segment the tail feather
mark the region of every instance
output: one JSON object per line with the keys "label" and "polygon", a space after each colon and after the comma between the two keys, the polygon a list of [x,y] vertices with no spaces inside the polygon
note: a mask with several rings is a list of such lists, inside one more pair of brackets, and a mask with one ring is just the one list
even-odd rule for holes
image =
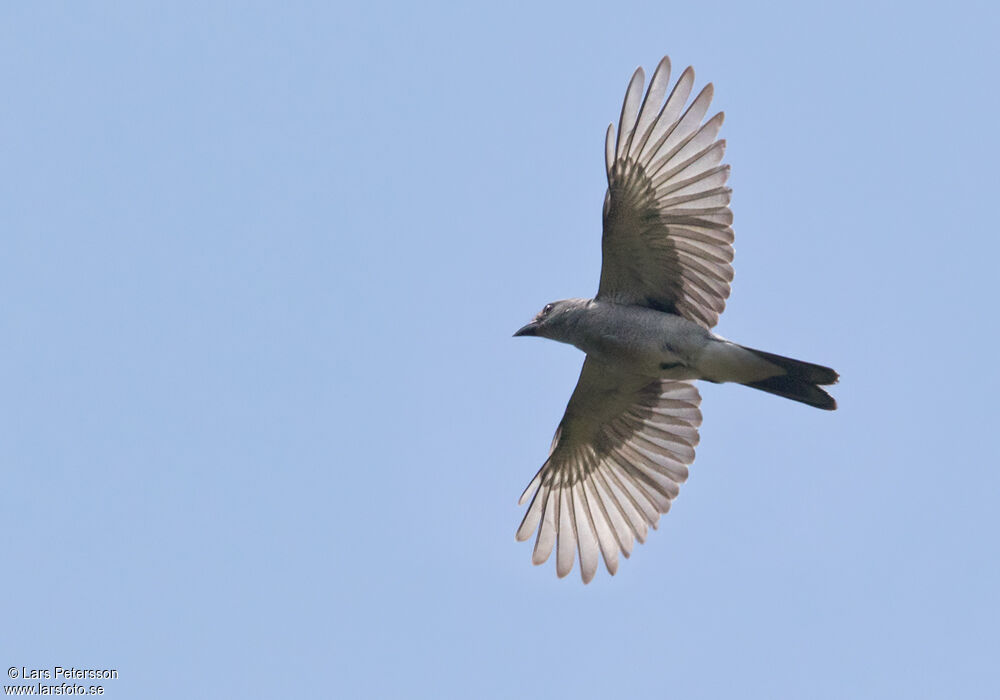
{"label": "tail feather", "polygon": [[838,373],[830,368],[781,356],[750,348],[745,349],[782,369],[784,374],[753,382],[745,382],[744,385],[810,405],[825,410],[835,410],[838,406],[833,398],[819,386],[835,384],[839,379]]}

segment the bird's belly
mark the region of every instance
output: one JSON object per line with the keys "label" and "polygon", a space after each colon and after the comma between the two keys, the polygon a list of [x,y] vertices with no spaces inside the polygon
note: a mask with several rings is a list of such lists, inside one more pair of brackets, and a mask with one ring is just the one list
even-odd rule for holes
{"label": "bird's belly", "polygon": [[633,373],[650,377],[674,379],[693,379],[699,376],[690,366],[690,360],[663,340],[662,336],[647,336],[643,334],[631,334],[626,337],[618,337],[605,335],[595,339],[585,347],[581,348],[589,355],[600,361],[627,369]]}

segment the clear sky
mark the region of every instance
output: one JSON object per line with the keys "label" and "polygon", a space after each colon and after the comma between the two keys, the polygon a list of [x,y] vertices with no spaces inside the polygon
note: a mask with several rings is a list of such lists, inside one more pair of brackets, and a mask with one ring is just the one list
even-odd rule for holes
{"label": "clear sky", "polygon": [[[1000,698],[1000,483],[997,279],[998,17],[994,3],[642,3],[157,3],[4,3],[0,18],[0,458],[3,561],[2,668],[118,668],[120,679],[106,682],[106,698],[355,697]],[[736,239],[734,292],[717,332],[745,344],[835,367],[842,375],[833,414],[736,386],[702,386],[704,422],[697,460],[674,508],[612,579],[602,568],[591,586],[530,563],[531,544],[515,543],[519,495],[543,460],[583,360],[573,347],[510,335],[550,300],[594,294],[599,273],[604,134],[637,64],[651,70],[664,53],[716,86],[715,108],[725,110]]]}

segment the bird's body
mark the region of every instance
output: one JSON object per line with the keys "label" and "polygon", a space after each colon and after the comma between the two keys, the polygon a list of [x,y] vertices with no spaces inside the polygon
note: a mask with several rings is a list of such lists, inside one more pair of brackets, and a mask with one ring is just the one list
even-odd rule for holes
{"label": "bird's body", "polygon": [[568,305],[563,313],[570,319],[566,324],[552,329],[551,339],[574,345],[595,360],[628,368],[636,374],[651,378],[694,379],[698,377],[695,367],[696,360],[704,347],[710,340],[711,334],[703,328],[681,317],[638,306],[617,304],[613,302],[573,299],[562,303]]}
{"label": "bird's body", "polygon": [[837,382],[838,374],[829,368],[741,346],[711,332],[725,306],[732,278],[731,191],[725,186],[730,166],[721,164],[725,143],[715,139],[723,120],[721,112],[702,123],[713,92],[708,84],[685,109],[693,82],[693,70],[686,68],[667,97],[670,63],[662,59],[643,97],[644,72],[637,70],[629,85],[617,134],[611,126],[605,143],[609,187],[604,206],[603,264],[598,292],[594,299],[569,299],[551,303],[514,335],[540,336],[574,345],[586,354],[581,376],[554,438],[549,456],[520,499],[532,501],[516,536],[522,541],[537,530],[533,561],[542,564],[556,548],[558,575],[568,574],[578,551],[584,582],[590,581],[602,556],[610,573],[616,572],[619,552],[628,557],[635,540],[644,541],[647,532],[670,507],[692,464],[701,420],[700,397],[692,381],[734,382],[830,411],[837,405],[821,387]]}
{"label": "bird's body", "polygon": [[597,300],[571,299],[558,302],[565,319],[560,323],[551,324],[539,335],[576,346],[591,358],[606,364],[622,367],[637,375],[649,378],[684,380],[702,379],[718,383],[760,381],[783,373],[782,369],[749,350],[726,340],[698,324],[680,316],[644,307]]}

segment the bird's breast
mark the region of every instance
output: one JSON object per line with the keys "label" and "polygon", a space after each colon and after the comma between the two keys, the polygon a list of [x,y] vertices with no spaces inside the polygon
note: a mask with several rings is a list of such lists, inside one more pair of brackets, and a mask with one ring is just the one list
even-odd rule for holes
{"label": "bird's breast", "polygon": [[700,342],[697,337],[701,332],[692,333],[684,324],[696,325],[679,317],[651,310],[627,307],[620,309],[604,309],[578,326],[579,338],[574,344],[594,359],[627,369],[631,372],[651,377],[679,379],[697,378],[692,366]]}

